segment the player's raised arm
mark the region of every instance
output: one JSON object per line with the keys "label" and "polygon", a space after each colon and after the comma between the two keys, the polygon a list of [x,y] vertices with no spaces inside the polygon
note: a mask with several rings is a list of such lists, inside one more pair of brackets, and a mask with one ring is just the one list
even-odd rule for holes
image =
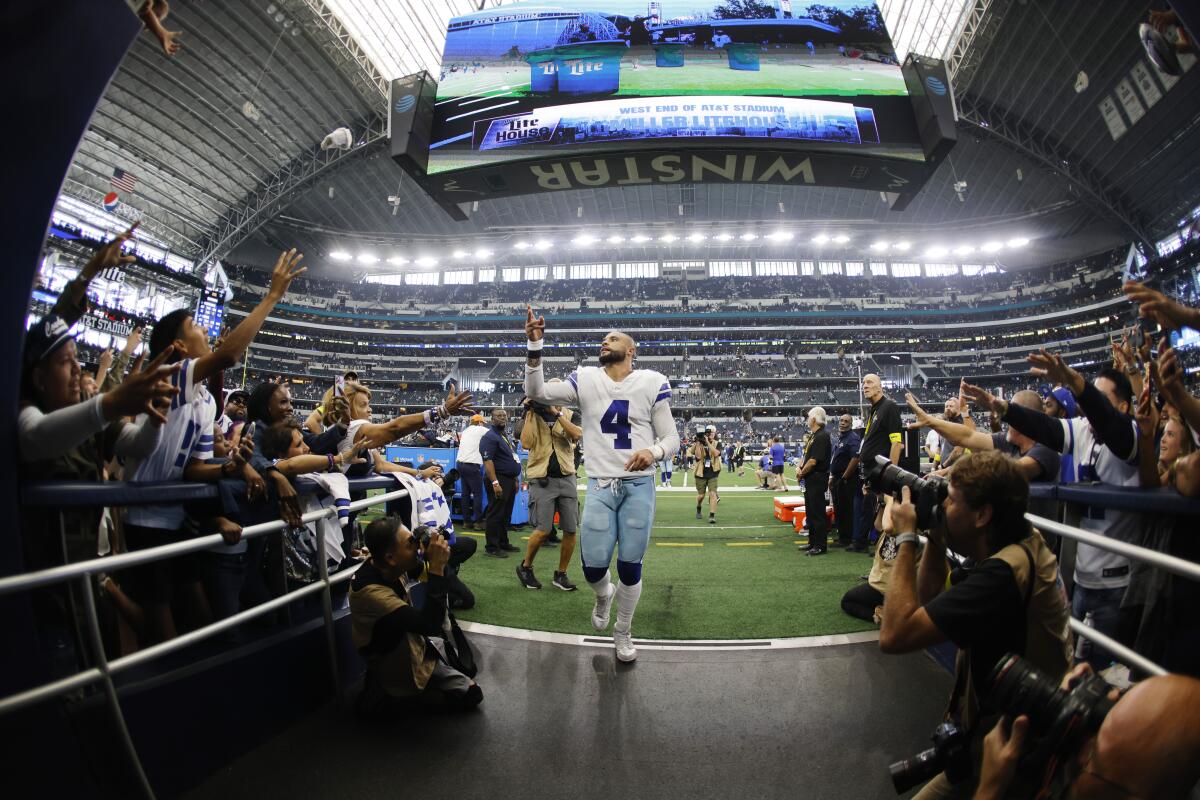
{"label": "player's raised arm", "polygon": [[527,361],[525,373],[524,389],[527,396],[539,402],[560,405],[575,404],[578,399],[576,384],[573,374],[564,382],[548,384],[545,382],[542,366],[541,352],[544,345],[544,335],[545,321],[543,316],[535,317],[531,307],[527,305],[527,317],[525,328],[527,339]]}

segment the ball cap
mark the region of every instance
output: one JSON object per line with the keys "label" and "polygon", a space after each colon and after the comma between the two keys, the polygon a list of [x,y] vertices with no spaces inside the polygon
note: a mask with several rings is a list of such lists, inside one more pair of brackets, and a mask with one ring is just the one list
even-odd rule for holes
{"label": "ball cap", "polygon": [[485,419],[481,414],[475,414],[470,417],[470,424],[479,424],[484,423]]}
{"label": "ball cap", "polygon": [[244,403],[248,402],[249,397],[249,393],[241,389],[230,391],[226,399],[226,403],[232,402],[236,399],[240,399]]}
{"label": "ball cap", "polygon": [[1073,395],[1070,390],[1064,387],[1057,387],[1048,393],[1049,396],[1053,396],[1062,407],[1066,410],[1068,418],[1074,418],[1077,414],[1077,404]]}
{"label": "ball cap", "polygon": [[67,341],[73,339],[74,335],[70,331],[70,326],[60,317],[56,315],[48,315],[35,323],[28,333],[26,338],[24,350],[24,364],[28,367],[34,366],[53,353]]}

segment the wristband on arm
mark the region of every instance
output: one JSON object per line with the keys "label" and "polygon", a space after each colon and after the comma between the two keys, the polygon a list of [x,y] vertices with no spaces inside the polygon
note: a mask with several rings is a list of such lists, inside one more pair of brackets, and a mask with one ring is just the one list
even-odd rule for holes
{"label": "wristband on arm", "polygon": [[527,340],[527,359],[537,359],[541,357],[541,352],[544,346],[544,340],[539,340],[535,341],[531,340]]}

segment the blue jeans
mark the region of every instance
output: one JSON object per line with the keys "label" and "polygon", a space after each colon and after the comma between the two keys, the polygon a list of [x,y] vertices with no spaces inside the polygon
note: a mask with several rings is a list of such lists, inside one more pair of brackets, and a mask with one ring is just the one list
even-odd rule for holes
{"label": "blue jeans", "polygon": [[[1094,629],[1115,639],[1119,626],[1119,615],[1120,603],[1127,588],[1123,587],[1107,589],[1092,589],[1076,584],[1073,591],[1072,604],[1072,616],[1082,621],[1089,611],[1092,615],[1092,624]],[[1115,658],[1108,650],[1092,642],[1091,653],[1087,660],[1094,670],[1098,671],[1108,667]]]}
{"label": "blue jeans", "polygon": [[598,479],[589,477],[587,494],[580,525],[579,546],[583,567],[605,569],[610,564],[615,549],[618,561],[630,564],[641,564],[648,546],[656,499],[654,475],[615,480],[608,487],[600,488]]}

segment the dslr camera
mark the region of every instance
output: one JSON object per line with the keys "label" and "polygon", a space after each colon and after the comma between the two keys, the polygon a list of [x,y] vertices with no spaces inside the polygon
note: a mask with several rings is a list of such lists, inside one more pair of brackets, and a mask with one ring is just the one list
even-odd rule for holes
{"label": "dslr camera", "polygon": [[[988,681],[987,710],[1003,713],[1012,719],[1022,715],[1028,716],[1031,724],[1025,753],[1020,758],[1017,772],[1030,776],[1039,776],[1049,764],[1062,765],[1090,737],[1095,734],[1115,703],[1107,697],[1111,687],[1098,675],[1092,674],[1065,692],[1059,684],[1020,656],[1009,653],[999,660]],[[957,783],[971,775],[970,747],[966,733],[951,723],[943,723],[936,728],[932,737],[935,746],[889,766],[896,793],[901,794],[945,771],[951,783]]]}
{"label": "dslr camera", "polygon": [[522,399],[521,404],[526,410],[534,412],[550,425],[554,424],[556,416],[549,406],[534,400],[527,396]]}
{"label": "dslr camera", "polygon": [[428,546],[434,534],[440,534],[447,542],[452,543],[454,538],[452,531],[443,526],[420,525],[412,531],[421,551],[424,552]]}
{"label": "dslr camera", "polygon": [[905,470],[894,464],[886,456],[876,455],[875,464],[867,469],[865,476],[868,484],[874,491],[894,496],[898,501],[901,497],[901,488],[907,486],[910,490],[911,499],[917,511],[917,527],[923,530],[931,529],[942,520],[942,504],[948,495],[949,482],[946,478],[939,476],[921,476]]}

